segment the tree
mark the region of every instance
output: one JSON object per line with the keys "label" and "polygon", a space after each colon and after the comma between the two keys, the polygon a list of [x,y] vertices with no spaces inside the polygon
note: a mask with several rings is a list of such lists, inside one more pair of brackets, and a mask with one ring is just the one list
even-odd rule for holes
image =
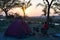
{"label": "tree", "polygon": [[[55,13],[60,13],[60,12],[57,11],[57,9],[60,10],[60,3],[58,2],[58,0],[54,0],[55,2],[54,1],[50,8],[54,9]],[[44,4],[45,4],[45,9],[43,10],[46,15],[47,13],[46,11],[48,10],[46,10],[47,9],[47,5],[46,2],[43,0]],[[46,13],[45,13],[46,12]]]}
{"label": "tree", "polygon": [[45,8],[43,10],[45,17],[47,14],[47,5],[45,5]]}
{"label": "tree", "polygon": [[49,20],[50,16],[49,18],[50,10],[51,6],[54,0],[50,0],[52,1],[50,3],[48,0],[44,0],[47,2],[47,8],[48,6],[47,11],[48,9],[47,16],[47,22],[49,26]]}
{"label": "tree", "polygon": [[7,18],[8,15],[7,13],[9,10],[7,9],[10,9],[15,1],[16,0],[0,0],[1,4],[0,2],[0,7],[5,13]]}
{"label": "tree", "polygon": [[23,2],[21,7],[23,11],[24,15],[24,19],[25,17],[25,10],[32,5],[31,4],[30,2],[32,1],[30,0],[26,3],[27,2]]}
{"label": "tree", "polygon": [[44,5],[40,3],[37,4],[36,7],[40,6],[38,5],[44,6],[44,9],[42,11],[45,13],[42,15],[46,16],[47,12],[47,5],[44,1],[44,0],[43,1]]}
{"label": "tree", "polygon": [[[49,19],[50,21],[49,17],[50,18],[49,16],[50,12],[50,8],[53,8],[56,14],[58,12],[57,9],[60,10],[60,2],[59,4],[58,1],[57,0],[51,0],[51,2],[48,1],[50,0],[43,0],[44,6],[43,4],[39,4],[41,3],[37,4],[38,6],[41,5],[42,6],[43,5],[44,7],[43,11],[45,16],[47,15],[47,21],[49,25]],[[56,1],[57,1],[56,3],[55,1]],[[60,13],[60,12],[59,11],[59,13]]]}
{"label": "tree", "polygon": [[47,5],[44,0],[43,0],[44,6],[44,7],[43,11],[45,16],[47,15]]}
{"label": "tree", "polygon": [[24,14],[24,19],[25,17],[25,10],[33,4],[29,3],[32,1],[30,0],[27,2],[24,0],[24,2],[19,1],[21,2],[16,2],[14,6],[19,7],[21,8]]}
{"label": "tree", "polygon": [[[38,7],[39,5],[44,6],[44,9],[42,11],[44,12],[43,16],[44,14],[46,17],[46,13],[47,5],[44,5],[40,3],[39,3],[35,6]],[[45,4],[45,3],[44,2],[44,4]]]}
{"label": "tree", "polygon": [[55,13],[60,13],[58,10],[57,12],[57,9],[60,10],[60,3],[56,2],[52,5],[55,7],[53,7],[55,11]]}
{"label": "tree", "polygon": [[43,1],[45,5],[44,4],[45,7],[43,11],[45,16],[47,15],[47,22],[49,25],[49,19],[50,9],[52,5],[53,2],[57,0],[51,0],[51,2],[50,2],[47,0],[43,0]]}

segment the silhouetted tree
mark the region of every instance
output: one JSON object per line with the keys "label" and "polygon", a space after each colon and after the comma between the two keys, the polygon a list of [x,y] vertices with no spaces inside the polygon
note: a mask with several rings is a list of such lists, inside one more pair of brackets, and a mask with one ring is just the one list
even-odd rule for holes
{"label": "silhouetted tree", "polygon": [[7,13],[12,6],[15,1],[16,0],[0,0],[0,7],[5,13],[7,18],[8,14]]}
{"label": "silhouetted tree", "polygon": [[[44,4],[39,3],[35,6],[38,7],[39,5],[44,6],[44,9],[42,11],[44,12],[43,16],[44,14],[46,17],[46,13],[47,5],[42,5]],[[43,3],[45,4],[45,2]]]}
{"label": "silhouetted tree", "polygon": [[25,10],[29,7],[31,6],[31,2],[30,4],[31,0],[29,0],[27,3],[25,2],[22,3],[22,7],[21,5],[24,15],[24,19],[25,17]]}
{"label": "silhouetted tree", "polygon": [[56,2],[52,5],[54,5],[53,9],[55,10],[55,13],[60,13],[58,10],[57,12],[57,9],[60,10],[60,3]]}
{"label": "silhouetted tree", "polygon": [[48,9],[47,16],[47,22],[49,25],[49,19],[50,9],[52,4],[54,0],[50,0],[52,1],[50,2],[47,0],[46,0],[47,4],[47,8],[48,6],[47,11]]}

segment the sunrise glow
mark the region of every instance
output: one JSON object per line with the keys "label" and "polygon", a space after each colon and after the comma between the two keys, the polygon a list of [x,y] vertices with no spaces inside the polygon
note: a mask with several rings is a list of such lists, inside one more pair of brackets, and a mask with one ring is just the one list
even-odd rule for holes
{"label": "sunrise glow", "polygon": [[[39,2],[43,4],[43,2],[44,1],[40,0],[35,1],[37,0],[31,0],[32,6],[28,7],[25,11],[25,15],[30,16],[28,17],[37,16],[41,16],[45,13],[42,11],[44,8],[44,6],[40,6],[36,7],[36,6]],[[15,12],[16,13],[20,15],[20,16],[24,16],[23,10],[19,7],[15,7],[17,8],[13,8],[9,11],[8,12],[9,14],[13,14],[13,16]],[[56,15],[53,13],[56,12],[52,9],[50,9],[50,16]],[[29,0],[24,0],[27,1]]]}

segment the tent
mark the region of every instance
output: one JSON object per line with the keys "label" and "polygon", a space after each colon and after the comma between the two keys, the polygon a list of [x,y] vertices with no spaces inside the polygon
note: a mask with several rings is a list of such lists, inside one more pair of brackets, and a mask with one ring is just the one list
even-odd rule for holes
{"label": "tent", "polygon": [[21,20],[16,20],[11,24],[9,25],[4,35],[6,36],[17,37],[22,37],[28,35],[32,32],[30,26],[29,28],[28,24]]}

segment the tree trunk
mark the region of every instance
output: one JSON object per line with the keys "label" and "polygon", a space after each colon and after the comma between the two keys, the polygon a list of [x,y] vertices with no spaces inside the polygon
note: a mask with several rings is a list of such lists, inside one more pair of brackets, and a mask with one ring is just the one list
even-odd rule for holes
{"label": "tree trunk", "polygon": [[23,18],[25,21],[25,7],[22,7],[23,13],[24,13]]}
{"label": "tree trunk", "polygon": [[24,20],[25,18],[25,10],[24,12]]}
{"label": "tree trunk", "polygon": [[47,22],[49,26],[49,19],[50,9],[50,5],[48,5],[48,9],[47,16]]}
{"label": "tree trunk", "polygon": [[7,18],[8,16],[7,11],[4,11],[6,15]]}
{"label": "tree trunk", "polygon": [[8,13],[7,15],[8,10],[4,9],[3,10],[5,13],[7,18],[8,17]]}
{"label": "tree trunk", "polygon": [[51,2],[50,4],[48,0],[46,0],[46,1],[48,5],[48,9],[47,16],[47,22],[49,27],[50,17],[49,16],[50,12],[50,8],[54,0],[51,0]]}

